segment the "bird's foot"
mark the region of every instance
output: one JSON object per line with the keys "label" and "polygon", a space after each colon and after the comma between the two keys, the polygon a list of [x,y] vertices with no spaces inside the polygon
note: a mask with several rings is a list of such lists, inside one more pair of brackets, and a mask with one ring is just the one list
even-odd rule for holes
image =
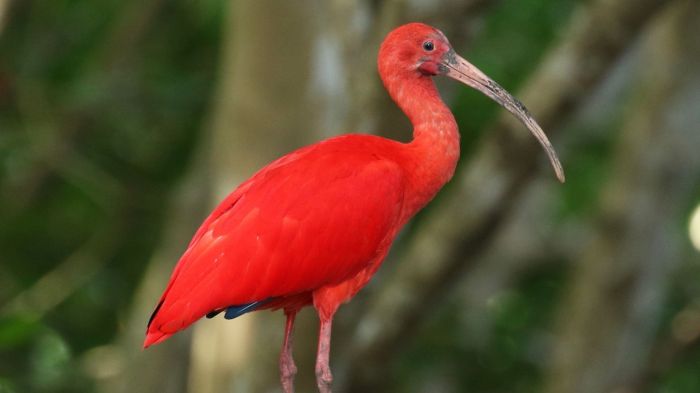
{"label": "bird's foot", "polygon": [[320,393],[332,393],[331,388],[333,377],[330,368],[327,364],[325,365],[317,365],[316,369],[317,385]]}

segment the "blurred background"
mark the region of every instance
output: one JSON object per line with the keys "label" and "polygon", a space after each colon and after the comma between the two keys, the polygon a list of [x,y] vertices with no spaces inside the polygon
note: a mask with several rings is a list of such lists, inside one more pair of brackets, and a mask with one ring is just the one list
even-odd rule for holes
{"label": "blurred background", "polygon": [[[283,313],[255,312],[232,321],[204,320],[157,347],[141,350],[147,320],[189,238],[214,204],[266,162],[305,144],[345,132],[374,133],[406,141],[411,127],[387,97],[374,70],[378,44],[391,28],[408,21],[428,21],[446,33],[456,50],[521,99],[550,136],[567,171],[567,183],[557,183],[541,149],[527,131],[487,98],[456,83],[439,83],[444,97],[456,114],[462,135],[462,158],[453,182],[402,233],[385,264],[367,288],[337,313],[331,359],[337,392],[638,392],[699,393],[700,389],[700,4],[694,0],[457,0],[141,1],[0,0],[0,392],[279,392],[277,361],[284,324]],[[317,318],[311,308],[301,312],[295,338],[298,391],[313,391]]]}

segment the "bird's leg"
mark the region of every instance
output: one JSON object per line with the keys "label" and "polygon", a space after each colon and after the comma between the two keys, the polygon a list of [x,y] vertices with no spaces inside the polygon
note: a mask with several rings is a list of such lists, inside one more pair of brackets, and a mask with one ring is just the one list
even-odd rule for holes
{"label": "bird's leg", "polygon": [[282,350],[279,359],[280,377],[282,386],[284,393],[294,393],[294,378],[297,372],[297,368],[294,362],[292,354],[292,333],[297,310],[285,310],[286,320],[284,339]]}
{"label": "bird's leg", "polygon": [[331,393],[332,375],[329,364],[330,342],[331,338],[332,316],[327,319],[321,317],[318,347],[316,365],[315,370],[317,379],[317,383],[320,393]]}

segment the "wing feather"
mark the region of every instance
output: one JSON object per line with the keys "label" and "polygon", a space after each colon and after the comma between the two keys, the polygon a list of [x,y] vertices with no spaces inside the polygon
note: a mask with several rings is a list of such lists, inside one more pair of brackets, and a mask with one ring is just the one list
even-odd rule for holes
{"label": "wing feather", "polygon": [[275,161],[242,184],[215,209],[198,230],[174,271],[149,328],[149,335],[154,334],[152,341],[156,342],[185,327],[211,311],[281,296],[291,296],[345,281],[362,271],[377,254],[387,238],[394,236],[402,208],[405,177],[401,167],[385,153],[390,147],[380,145],[387,140],[364,136],[346,136],[310,146]]}

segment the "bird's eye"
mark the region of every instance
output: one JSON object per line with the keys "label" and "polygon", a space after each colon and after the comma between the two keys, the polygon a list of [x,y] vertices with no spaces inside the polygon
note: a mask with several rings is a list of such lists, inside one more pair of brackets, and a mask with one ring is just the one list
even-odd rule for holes
{"label": "bird's eye", "polygon": [[431,41],[425,41],[422,46],[425,51],[433,51],[434,49],[434,43]]}

